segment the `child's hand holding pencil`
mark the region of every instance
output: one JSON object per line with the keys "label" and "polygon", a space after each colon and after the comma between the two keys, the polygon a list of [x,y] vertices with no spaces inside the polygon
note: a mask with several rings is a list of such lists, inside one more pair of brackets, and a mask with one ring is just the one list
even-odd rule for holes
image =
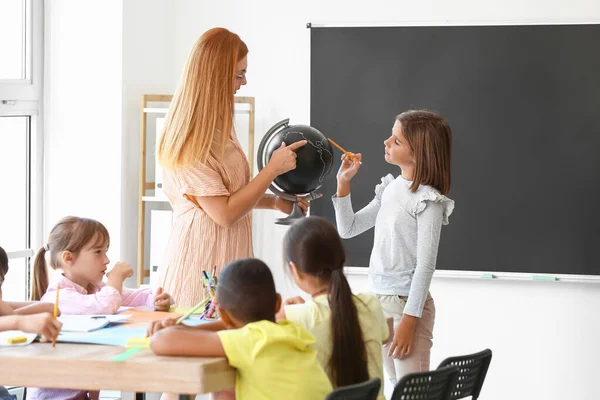
{"label": "child's hand holding pencil", "polygon": [[36,333],[42,335],[42,341],[54,341],[59,334],[62,326],[62,323],[48,313],[38,313],[40,314],[24,315],[20,315],[16,316],[17,320],[17,329],[27,333]]}
{"label": "child's hand holding pencil", "polygon": [[[349,157],[352,161],[358,161],[359,164],[362,164],[361,160],[362,156],[359,158],[356,157],[361,154],[355,154],[347,151],[331,139],[328,139],[329,142],[343,152],[345,156]],[[342,156],[342,160],[344,159]]]}
{"label": "child's hand holding pencil", "polygon": [[358,153],[352,153],[347,151],[331,139],[328,139],[330,143],[336,147],[343,152],[342,159],[342,164],[337,174],[338,187],[340,183],[346,186],[350,181],[354,177],[358,171],[362,162],[362,154]]}
{"label": "child's hand holding pencil", "polygon": [[359,168],[360,170],[362,155],[359,153],[354,154],[352,153],[347,153],[342,156],[342,163],[338,171],[337,176],[338,183],[349,183],[352,179],[358,172]]}

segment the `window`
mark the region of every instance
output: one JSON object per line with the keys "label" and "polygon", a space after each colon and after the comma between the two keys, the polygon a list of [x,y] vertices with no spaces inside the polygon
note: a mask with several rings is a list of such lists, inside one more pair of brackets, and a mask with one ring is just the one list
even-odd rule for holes
{"label": "window", "polygon": [[0,99],[0,245],[9,255],[9,271],[2,286],[3,296],[6,300],[22,301],[28,298],[30,262],[35,249],[42,245],[42,127],[40,109],[42,88],[43,42],[43,0],[0,0]]}
{"label": "window", "polygon": [[0,52],[3,61],[0,64],[0,81],[19,80],[25,80],[30,79],[29,72],[31,42],[30,27],[30,2],[25,0],[2,0],[0,3]]}
{"label": "window", "polygon": [[[29,234],[29,164],[29,149],[30,117],[22,116],[18,117],[0,117],[0,180],[2,197],[0,211],[0,246],[13,255],[14,252],[22,252],[30,247]],[[18,259],[10,260],[9,264],[10,268],[6,278],[7,282],[3,287],[4,296],[8,299],[22,300],[27,291],[27,277],[23,262],[25,258],[22,253]]]}

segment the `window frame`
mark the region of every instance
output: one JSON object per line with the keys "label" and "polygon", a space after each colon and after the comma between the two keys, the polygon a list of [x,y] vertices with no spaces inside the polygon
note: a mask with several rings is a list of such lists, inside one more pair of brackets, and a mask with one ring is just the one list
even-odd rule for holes
{"label": "window frame", "polygon": [[43,221],[44,173],[43,107],[44,75],[44,0],[23,0],[26,12],[25,37],[25,79],[0,80],[0,117],[29,117],[29,124],[26,174],[28,181],[27,187],[28,213],[25,223],[27,231],[26,249],[7,249],[9,259],[21,259],[25,258],[27,267],[26,276],[27,281],[25,285],[26,289],[25,298],[29,298],[30,287],[29,282],[31,259],[35,255],[35,250],[43,246]]}
{"label": "window frame", "polygon": [[33,5],[32,0],[22,0],[23,13],[25,17],[25,23],[23,27],[23,47],[25,51],[23,55],[22,54],[25,77],[18,79],[0,79],[0,85],[10,84],[15,85],[30,85],[32,80],[31,78],[32,62],[33,50],[31,44],[32,44],[33,28],[32,11]]}

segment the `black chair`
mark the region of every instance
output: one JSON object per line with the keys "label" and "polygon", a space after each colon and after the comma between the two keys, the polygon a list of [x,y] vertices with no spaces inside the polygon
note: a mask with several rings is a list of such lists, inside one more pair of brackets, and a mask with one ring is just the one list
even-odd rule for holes
{"label": "black chair", "polygon": [[439,365],[438,369],[450,365],[458,367],[459,373],[456,385],[452,393],[451,400],[461,399],[472,395],[472,400],[478,399],[483,384],[492,358],[492,352],[489,348],[477,353],[468,355],[452,357],[447,358]]}
{"label": "black chair", "polygon": [[15,395],[11,395],[5,387],[1,386],[0,387],[0,400],[16,400],[17,398],[17,396]]}
{"label": "black chair", "polygon": [[378,377],[373,379],[357,384],[340,387],[337,388],[328,395],[324,400],[376,400],[381,386],[381,381]]}
{"label": "black chair", "polygon": [[458,375],[458,368],[455,366],[450,366],[436,370],[425,372],[407,374],[400,380],[394,389],[391,400],[450,400],[452,391],[454,389]]}

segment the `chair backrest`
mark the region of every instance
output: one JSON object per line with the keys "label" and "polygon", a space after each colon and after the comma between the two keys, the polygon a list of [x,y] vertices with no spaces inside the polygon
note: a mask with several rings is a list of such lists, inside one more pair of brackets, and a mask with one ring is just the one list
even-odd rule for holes
{"label": "chair backrest", "polygon": [[391,400],[450,400],[451,393],[455,386],[458,375],[458,368],[455,366],[449,366],[434,371],[406,374],[398,383],[394,389]]}
{"label": "chair backrest", "polygon": [[462,356],[450,357],[441,362],[438,368],[442,368],[450,365],[457,366],[459,370],[459,374],[455,389],[453,390],[451,399],[461,399],[472,395],[472,400],[476,400],[479,396],[492,358],[492,352],[489,348],[478,353]]}
{"label": "chair backrest", "polygon": [[381,381],[378,377],[373,379],[357,384],[340,387],[337,388],[326,397],[325,400],[376,400],[381,386]]}
{"label": "chair backrest", "polygon": [[17,400],[17,396],[13,394],[10,393],[5,387],[1,386],[0,387],[0,400]]}

